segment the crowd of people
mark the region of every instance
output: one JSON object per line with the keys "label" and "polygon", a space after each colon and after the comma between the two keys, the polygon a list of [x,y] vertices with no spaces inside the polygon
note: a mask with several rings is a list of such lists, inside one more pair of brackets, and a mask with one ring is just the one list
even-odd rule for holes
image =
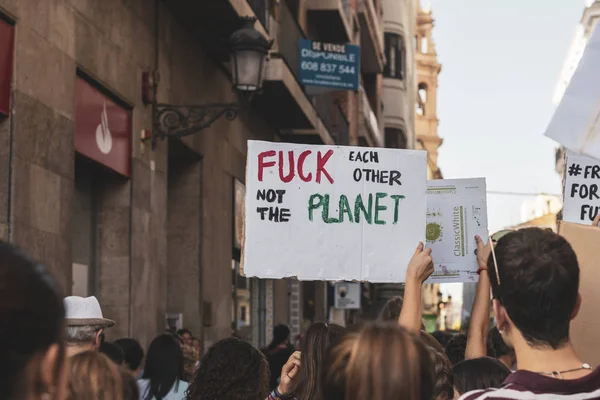
{"label": "crowd of people", "polygon": [[[307,329],[299,349],[291,345],[289,328],[281,324],[274,328],[272,344],[261,350],[234,336],[217,342],[200,358],[200,342],[187,330],[165,333],[155,338],[146,351],[132,337],[106,342],[104,332],[115,324],[104,316],[96,298],[63,297],[54,278],[46,269],[9,244],[0,242],[0,375],[0,399],[15,400],[291,400],[376,400],[399,399],[415,400],[486,399],[600,399],[600,373],[577,355],[569,337],[569,326],[581,306],[578,259],[567,240],[551,231],[532,228],[507,233],[496,242],[476,238],[479,280],[468,331],[464,334],[426,333],[421,318],[421,287],[433,272],[431,251],[420,244],[407,268],[404,297],[391,299],[376,320],[352,327],[316,322]],[[495,322],[494,326],[489,326],[491,307]]]}

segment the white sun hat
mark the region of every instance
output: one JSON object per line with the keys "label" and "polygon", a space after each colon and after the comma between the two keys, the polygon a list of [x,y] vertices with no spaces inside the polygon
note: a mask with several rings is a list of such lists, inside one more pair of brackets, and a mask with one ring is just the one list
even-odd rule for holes
{"label": "white sun hat", "polygon": [[97,299],[93,296],[85,298],[77,296],[70,296],[63,299],[66,313],[65,318],[67,326],[86,326],[111,327],[115,325],[115,322],[109,319],[104,318],[102,312],[100,305]]}

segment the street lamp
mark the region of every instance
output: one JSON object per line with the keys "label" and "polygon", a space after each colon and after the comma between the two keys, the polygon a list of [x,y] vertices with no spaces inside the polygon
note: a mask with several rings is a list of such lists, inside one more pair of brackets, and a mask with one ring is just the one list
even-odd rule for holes
{"label": "street lamp", "polygon": [[144,74],[144,98],[148,98],[148,88],[152,90],[153,119],[152,140],[152,148],[154,149],[158,140],[170,137],[180,138],[197,132],[209,127],[219,118],[224,117],[230,121],[234,120],[243,106],[249,103],[253,96],[262,90],[262,86],[267,55],[272,43],[268,41],[254,27],[256,17],[241,17],[243,26],[231,34],[228,41],[232,73],[232,80],[233,88],[241,101],[237,103],[213,103],[202,105],[177,105],[158,103],[156,99],[159,77],[155,70],[152,80],[149,74]]}

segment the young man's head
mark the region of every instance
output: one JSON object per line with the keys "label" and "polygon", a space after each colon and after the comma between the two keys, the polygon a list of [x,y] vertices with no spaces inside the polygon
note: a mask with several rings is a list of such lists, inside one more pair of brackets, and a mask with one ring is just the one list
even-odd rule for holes
{"label": "young man's head", "polygon": [[498,327],[506,343],[512,347],[519,341],[524,341],[529,347],[558,349],[568,342],[570,321],[578,314],[581,299],[578,294],[579,282],[579,268],[576,255],[567,241],[553,232],[536,228],[529,228],[507,234],[498,241],[494,251],[496,257],[499,278],[496,274],[493,255],[488,259],[488,267],[494,300],[494,308]]}
{"label": "young man's head", "polygon": [[192,346],[192,343],[193,337],[190,330],[186,329],[180,329],[177,333],[183,340],[186,345],[191,346]]}

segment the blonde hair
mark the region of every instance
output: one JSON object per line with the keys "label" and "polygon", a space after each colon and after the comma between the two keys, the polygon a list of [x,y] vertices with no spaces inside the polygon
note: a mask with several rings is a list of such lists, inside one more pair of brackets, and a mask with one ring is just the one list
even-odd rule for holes
{"label": "blonde hair", "polygon": [[118,366],[103,354],[90,351],[86,351],[73,356],[69,360],[69,372],[68,393],[67,400],[123,400],[123,387],[121,375]]}
{"label": "blonde hair", "polygon": [[329,352],[322,375],[321,398],[331,400],[358,400],[362,399],[381,400],[401,397],[408,400],[432,400],[434,384],[431,359],[426,347],[420,340],[397,325],[380,322],[366,326],[358,332],[347,334],[343,340]]}

